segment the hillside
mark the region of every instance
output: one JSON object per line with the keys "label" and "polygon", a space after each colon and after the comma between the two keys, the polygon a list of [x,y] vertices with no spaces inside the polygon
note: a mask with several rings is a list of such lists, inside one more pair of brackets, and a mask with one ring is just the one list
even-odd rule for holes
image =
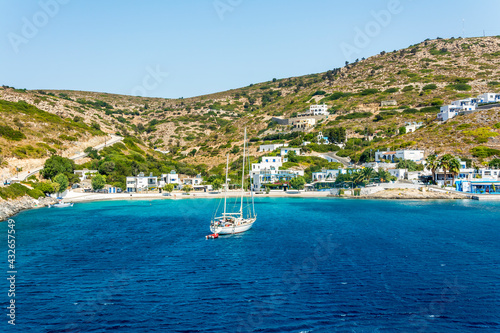
{"label": "hillside", "polygon": [[[225,153],[232,152],[235,157],[242,142],[242,130],[246,126],[253,143],[251,154],[256,154],[255,147],[268,134],[289,132],[290,128],[270,121],[273,116],[287,117],[307,110],[312,103],[327,103],[331,114],[329,121],[316,126],[315,132],[337,127],[345,127],[350,141],[340,154],[358,160],[363,151],[401,147],[424,148],[431,152],[446,152],[480,161],[486,157],[473,151],[478,145],[499,150],[498,132],[499,115],[496,109],[456,118],[444,124],[436,122],[436,114],[440,105],[455,99],[476,96],[483,92],[500,92],[500,37],[484,37],[480,38],[428,40],[402,50],[387,52],[323,73],[285,79],[278,79],[220,93],[184,99],[147,98],[90,92],[38,90],[28,91],[6,87],[0,90],[0,99],[13,102],[24,101],[40,110],[57,117],[48,122],[40,118],[28,120],[21,109],[27,105],[18,106],[18,111],[8,113],[2,105],[1,122],[12,127],[17,119],[27,125],[19,129],[27,136],[18,141],[2,141],[4,157],[28,158],[42,155],[29,149],[23,154],[18,153],[22,146],[42,147],[44,142],[59,152],[70,147],[74,141],[66,140],[61,135],[87,140],[105,133],[115,133],[137,137],[145,147],[167,149],[186,163],[206,164],[209,168],[223,163]],[[423,122],[427,125],[412,134],[397,135],[398,128],[406,122]],[[398,107],[380,108],[380,101],[397,100]],[[372,141],[362,140],[366,135],[373,137]]]}

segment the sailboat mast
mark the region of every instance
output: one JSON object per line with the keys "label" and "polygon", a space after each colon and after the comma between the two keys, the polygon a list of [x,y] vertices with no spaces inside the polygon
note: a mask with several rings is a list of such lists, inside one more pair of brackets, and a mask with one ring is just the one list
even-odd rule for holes
{"label": "sailboat mast", "polygon": [[244,134],[244,143],[242,167],[242,179],[241,198],[241,204],[240,209],[241,217],[243,217],[243,206],[244,188],[245,164],[246,143],[246,129],[245,127]]}
{"label": "sailboat mast", "polygon": [[227,155],[226,172],[225,190],[224,193],[224,211],[223,216],[225,219],[226,213],[226,207],[227,199],[228,181],[228,168],[229,158],[229,154]]}

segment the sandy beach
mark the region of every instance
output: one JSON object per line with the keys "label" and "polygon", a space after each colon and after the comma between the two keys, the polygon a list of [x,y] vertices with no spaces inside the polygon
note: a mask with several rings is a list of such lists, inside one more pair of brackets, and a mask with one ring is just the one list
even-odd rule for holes
{"label": "sandy beach", "polygon": [[[187,199],[198,199],[202,198],[206,199],[215,198],[224,198],[224,192],[192,192],[187,195],[182,192],[172,192],[169,196],[164,193],[153,192],[149,193],[114,193],[110,194],[96,193],[82,193],[70,191],[64,198],[64,201],[72,203],[111,200],[151,200],[168,199],[172,200]],[[318,198],[327,197],[330,193],[327,191],[323,192],[319,191],[310,192],[300,191],[272,191],[268,194],[254,194],[254,197],[291,197],[314,198]],[[229,191],[227,194],[228,197],[237,197],[241,196],[241,192],[237,191]],[[245,197],[250,197],[250,192],[245,192]]]}

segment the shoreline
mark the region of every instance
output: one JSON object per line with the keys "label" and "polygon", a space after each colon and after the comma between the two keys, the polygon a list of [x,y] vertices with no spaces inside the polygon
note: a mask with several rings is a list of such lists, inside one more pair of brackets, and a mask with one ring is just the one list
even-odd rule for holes
{"label": "shoreline", "polygon": [[[264,193],[260,194],[254,194],[254,198],[318,198],[341,199],[372,200],[474,200],[471,194],[462,194],[443,191],[422,191],[399,188],[393,189],[387,189],[375,193],[358,196],[347,195],[341,196],[333,195],[328,191],[313,191],[309,192],[303,191],[272,191],[268,194]],[[219,199],[224,197],[224,192],[191,192],[188,196],[182,192],[174,192],[170,195],[163,195],[166,193],[142,193],[138,194],[122,193],[82,193],[70,191],[64,198],[64,202],[79,203],[106,201],[133,200],[164,200],[205,199]],[[5,221],[19,213],[25,210],[41,208],[58,201],[54,198],[50,197],[42,198],[38,200],[26,196],[18,199],[0,201],[0,221]],[[241,197],[241,192],[235,191],[230,191],[226,194],[228,198]],[[250,192],[245,192],[244,197],[250,197]]]}

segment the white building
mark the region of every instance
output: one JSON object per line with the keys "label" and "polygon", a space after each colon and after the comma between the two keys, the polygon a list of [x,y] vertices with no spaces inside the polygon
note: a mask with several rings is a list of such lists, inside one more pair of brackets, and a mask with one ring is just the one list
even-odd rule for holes
{"label": "white building", "polygon": [[266,171],[279,170],[279,169],[282,165],[282,160],[281,156],[263,156],[262,159],[260,163],[253,163],[252,166],[252,174],[258,173],[262,171]]}
{"label": "white building", "polygon": [[98,170],[92,170],[84,169],[82,170],[74,170],[74,174],[76,175],[80,178],[80,182],[81,181],[92,178],[94,175],[98,174]]}
{"label": "white building", "polygon": [[387,170],[390,174],[398,179],[405,179],[405,176],[407,172],[407,169],[391,169]]}
{"label": "white building", "polygon": [[148,176],[145,176],[144,173],[141,173],[137,176],[126,177],[126,192],[137,192],[146,191],[157,187],[158,185],[157,181],[157,177],[153,176],[152,173]]}
{"label": "white building", "polygon": [[310,129],[314,127],[316,123],[316,119],[314,118],[295,118],[291,123],[291,124],[293,127],[293,128],[305,130]]}
{"label": "white building", "polygon": [[294,178],[298,176],[304,176],[304,170],[279,170],[282,166],[282,156],[263,156],[261,163],[253,163],[251,172],[253,180],[253,188],[255,191],[259,191],[263,190],[264,185],[267,184],[281,182],[287,182]]}
{"label": "white building", "polygon": [[320,144],[330,144],[329,139],[326,135],[325,137],[322,132],[319,132],[317,136],[317,143]]}
{"label": "white building", "polygon": [[483,94],[478,96],[478,99],[479,103],[493,103],[500,102],[500,94],[494,93],[485,93]]}
{"label": "white building", "polygon": [[310,107],[309,114],[316,116],[319,115],[323,115],[328,116],[329,114],[328,109],[328,105],[324,104],[320,105],[311,105]]}
{"label": "white building", "polygon": [[288,162],[288,158],[287,155],[288,153],[294,151],[297,156],[301,154],[301,149],[299,148],[281,148],[280,153],[280,157],[281,155],[283,159],[283,163]]}
{"label": "white building", "polygon": [[[446,105],[441,107],[437,117],[439,121],[446,121],[449,119],[453,118],[459,114],[460,112],[469,111],[474,111],[476,110],[476,106],[475,104],[471,104],[457,105],[451,104],[453,105]],[[457,101],[453,102],[459,104],[460,101]]]}
{"label": "white building", "polygon": [[394,162],[395,159],[402,160],[410,160],[416,162],[424,160],[424,150],[403,150],[391,151],[379,151],[375,152],[375,162],[379,162],[383,160],[388,160]]}
{"label": "white building", "polygon": [[287,144],[268,144],[266,145],[260,145],[259,150],[259,152],[271,152],[277,149],[278,148],[282,147],[286,147],[289,145]]}
{"label": "white building", "polygon": [[467,108],[474,108],[470,110],[475,110],[475,107],[476,109],[478,103],[478,99],[474,98],[466,98],[468,99],[457,100],[452,102],[451,105],[460,106]]}
{"label": "white building", "polygon": [[180,184],[180,181],[179,176],[174,169],[168,174],[162,174],[160,178],[159,185],[159,187],[162,187],[166,185],[167,184],[175,184],[173,185],[177,188]]}
{"label": "white building", "polygon": [[203,179],[201,175],[197,175],[196,177],[192,178],[186,178],[182,179],[182,182],[183,186],[189,185],[193,187],[199,185],[203,182]]}
{"label": "white building", "polygon": [[314,182],[329,181],[333,181],[336,179],[339,174],[341,174],[345,173],[343,169],[339,169],[335,170],[323,170],[320,172],[316,172],[312,173],[312,181]]}
{"label": "white building", "polygon": [[423,126],[423,124],[422,122],[418,123],[415,122],[411,123],[407,123],[405,127],[406,129],[406,133],[410,133],[415,132],[415,131]]}
{"label": "white building", "polygon": [[300,176],[304,176],[304,170],[279,170],[262,170],[256,173],[253,173],[253,191],[262,191],[266,184],[271,184],[281,182],[287,182],[296,177]]}

